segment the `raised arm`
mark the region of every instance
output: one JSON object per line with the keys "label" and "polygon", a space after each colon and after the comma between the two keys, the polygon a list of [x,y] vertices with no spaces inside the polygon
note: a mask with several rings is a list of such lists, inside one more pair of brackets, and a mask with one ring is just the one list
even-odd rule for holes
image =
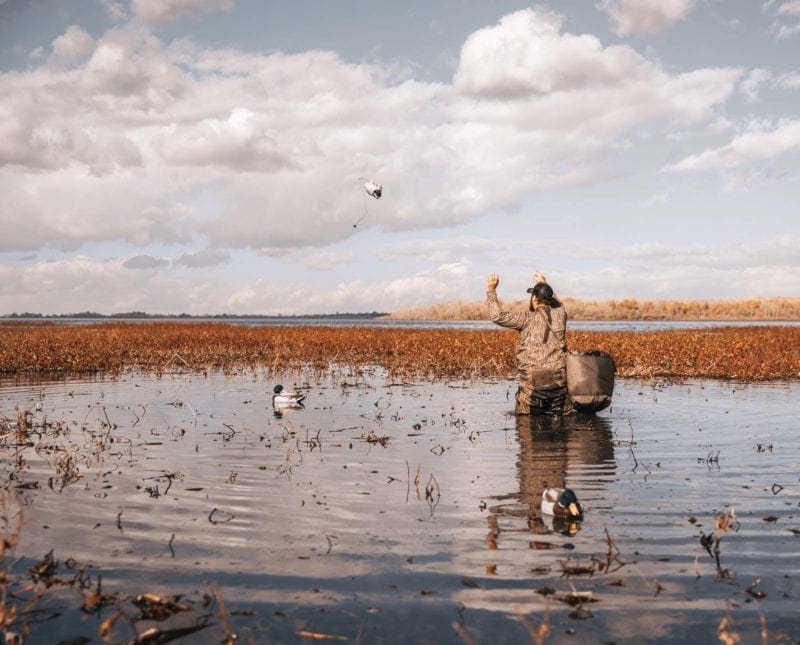
{"label": "raised arm", "polygon": [[497,297],[496,290],[499,283],[499,275],[496,273],[491,273],[487,278],[486,286],[487,288],[487,304],[489,311],[489,319],[496,324],[501,326],[518,330],[522,329],[525,318],[524,314],[507,312],[503,311]]}

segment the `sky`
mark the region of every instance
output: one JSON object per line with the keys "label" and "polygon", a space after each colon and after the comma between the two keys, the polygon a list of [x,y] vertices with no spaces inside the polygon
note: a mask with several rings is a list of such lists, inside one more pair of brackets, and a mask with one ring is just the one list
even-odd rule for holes
{"label": "sky", "polygon": [[[727,299],[800,296],[800,0],[554,0],[539,3],[469,0],[374,2],[355,0],[0,0],[0,314],[146,311],[155,314],[298,314],[386,311],[441,302],[481,300],[488,272],[500,273],[499,295],[506,300],[522,298],[534,272],[543,272],[559,296],[591,300]],[[383,185],[380,200],[366,194],[365,179]]]}

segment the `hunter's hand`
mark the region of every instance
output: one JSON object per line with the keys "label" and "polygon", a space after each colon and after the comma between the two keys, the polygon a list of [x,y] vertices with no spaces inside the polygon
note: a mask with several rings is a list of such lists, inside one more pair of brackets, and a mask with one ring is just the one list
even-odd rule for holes
{"label": "hunter's hand", "polygon": [[534,283],[547,283],[545,275],[540,272],[537,272],[532,275]]}
{"label": "hunter's hand", "polygon": [[494,291],[497,287],[499,283],[499,275],[496,273],[492,273],[487,276],[486,286],[488,291]]}

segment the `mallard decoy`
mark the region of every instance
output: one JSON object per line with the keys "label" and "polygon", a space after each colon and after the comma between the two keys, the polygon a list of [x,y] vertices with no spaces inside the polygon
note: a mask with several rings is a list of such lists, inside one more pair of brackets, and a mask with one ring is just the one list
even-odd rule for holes
{"label": "mallard decoy", "polygon": [[543,515],[551,515],[557,517],[561,517],[578,520],[582,519],[583,515],[583,510],[575,494],[571,489],[563,488],[548,487],[543,491],[542,496],[541,511]]}
{"label": "mallard decoy", "polygon": [[380,199],[382,192],[382,186],[374,181],[372,180],[367,180],[364,184],[365,193],[377,199]]}
{"label": "mallard decoy", "polygon": [[272,401],[274,407],[299,407],[306,396],[304,393],[293,391],[285,391],[282,385],[279,384],[274,387]]}

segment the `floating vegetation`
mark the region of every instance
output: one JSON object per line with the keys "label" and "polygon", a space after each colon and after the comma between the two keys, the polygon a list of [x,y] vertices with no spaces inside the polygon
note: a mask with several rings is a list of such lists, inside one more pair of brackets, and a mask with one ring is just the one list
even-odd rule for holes
{"label": "floating vegetation", "polygon": [[[182,370],[206,373],[212,368],[232,372],[255,365],[280,370],[309,367],[323,371],[338,366],[360,369],[379,365],[398,378],[452,378],[511,377],[515,372],[515,335],[494,330],[368,328],[362,327],[252,327],[213,323],[108,323],[80,326],[49,324],[0,324],[0,374],[80,374],[118,373],[131,368],[155,373]],[[617,332],[567,331],[569,349],[580,351],[601,347],[614,357],[619,376],[647,378],[707,378],[749,380],[800,379],[800,327],[725,327],[699,330],[686,329],[648,332]]]}

